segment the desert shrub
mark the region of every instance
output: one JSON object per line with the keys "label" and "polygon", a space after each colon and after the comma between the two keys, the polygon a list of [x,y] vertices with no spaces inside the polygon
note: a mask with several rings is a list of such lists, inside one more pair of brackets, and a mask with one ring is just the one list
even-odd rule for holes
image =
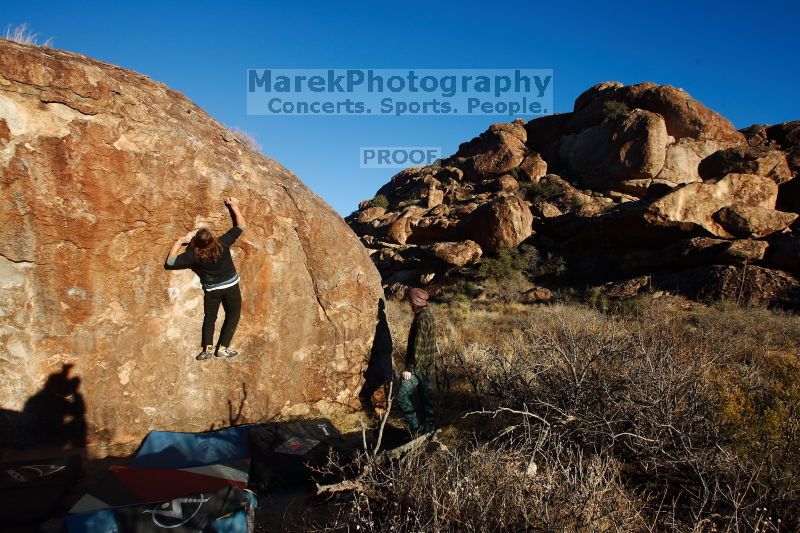
{"label": "desert shrub", "polygon": [[564,205],[568,208],[569,211],[575,212],[579,212],[583,207],[585,202],[579,195],[574,194],[570,194],[565,196],[563,200]]}
{"label": "desert shrub", "polygon": [[389,205],[389,200],[385,195],[381,194],[375,196],[370,202],[370,207],[380,207],[388,209]]}
{"label": "desert shrub", "polygon": [[467,300],[471,300],[477,296],[480,292],[480,288],[472,281],[461,279],[456,282],[451,289],[451,293],[456,297],[460,297]]}
{"label": "desert shrub", "polygon": [[534,278],[543,277],[548,277],[557,278],[566,272],[567,268],[566,260],[560,255],[550,252],[542,259],[540,259],[533,269],[532,274]]}
{"label": "desert shrub", "polygon": [[518,178],[521,171],[520,167],[516,166],[508,170],[508,174],[509,174],[516,179]]}
{"label": "desert shrub", "polygon": [[609,298],[600,287],[592,287],[586,291],[584,298],[587,304],[602,312],[617,315],[629,315],[634,314],[638,311],[641,300],[647,297],[646,294],[634,297],[621,299]]}
{"label": "desert shrub", "polygon": [[550,200],[560,196],[564,192],[561,186],[557,182],[549,181],[527,182],[520,183],[520,192],[524,195],[525,199],[534,204],[541,202]]}
{"label": "desert shrub", "polygon": [[615,120],[625,116],[630,113],[629,107],[624,102],[613,100],[603,103],[603,115],[608,120]]}
{"label": "desert shrub", "polygon": [[494,257],[486,257],[482,259],[479,268],[478,273],[483,279],[497,281],[507,281],[521,278],[527,273],[532,271],[538,266],[539,260],[538,250],[532,246],[523,244],[516,248],[502,248],[498,250]]}

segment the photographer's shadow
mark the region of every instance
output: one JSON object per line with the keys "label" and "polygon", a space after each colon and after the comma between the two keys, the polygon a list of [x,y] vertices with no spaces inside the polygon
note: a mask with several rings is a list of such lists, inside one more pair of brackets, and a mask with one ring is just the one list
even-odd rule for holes
{"label": "photographer's shadow", "polygon": [[19,450],[28,448],[53,447],[64,449],[85,447],[87,432],[85,416],[86,408],[83,397],[79,390],[81,381],[79,377],[69,375],[74,365],[65,363],[60,371],[50,375],[41,389],[27,400],[21,412],[0,408],[0,448]]}

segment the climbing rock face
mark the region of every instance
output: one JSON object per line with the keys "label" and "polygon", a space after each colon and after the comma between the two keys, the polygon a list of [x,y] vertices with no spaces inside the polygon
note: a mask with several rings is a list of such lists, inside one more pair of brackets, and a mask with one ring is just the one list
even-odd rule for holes
{"label": "climbing rock face", "polygon": [[[24,417],[26,400],[38,392],[49,376],[70,364],[85,405],[86,438],[99,454],[116,444],[135,443],[150,429],[194,431],[231,423],[260,420],[277,413],[298,413],[354,398],[370,348],[381,290],[379,274],[356,236],[328,205],[279,164],[255,152],[182,95],[139,74],[76,54],[0,41],[0,338],[0,408]],[[165,271],[162,264],[173,241],[193,228],[206,225],[219,234],[232,226],[222,198],[238,196],[249,226],[232,249],[241,281],[244,311],[233,344],[241,351],[237,359],[198,361],[204,295],[192,271]]]}

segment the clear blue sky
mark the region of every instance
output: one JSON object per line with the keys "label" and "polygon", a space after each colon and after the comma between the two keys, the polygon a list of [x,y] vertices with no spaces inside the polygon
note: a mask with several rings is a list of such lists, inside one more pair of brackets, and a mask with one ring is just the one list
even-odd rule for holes
{"label": "clear blue sky", "polygon": [[255,135],[265,154],[283,163],[345,216],[364,198],[369,198],[395,171],[359,169],[358,152],[360,146],[440,146],[446,155],[502,117],[300,117],[246,116],[245,71],[254,68],[553,68],[556,111],[569,111],[576,96],[598,81],[615,80],[630,83],[649,81],[676,85],[732,120],[736,127],[800,119],[800,73],[797,40],[800,30],[800,11],[795,2],[682,2],[543,2],[525,1],[381,2],[377,1],[251,2],[190,1],[76,2],[39,0],[35,2],[3,1],[0,16],[2,26],[27,22],[35,32],[54,39],[54,47],[80,52],[145,74],[182,92],[224,124],[241,128]]}

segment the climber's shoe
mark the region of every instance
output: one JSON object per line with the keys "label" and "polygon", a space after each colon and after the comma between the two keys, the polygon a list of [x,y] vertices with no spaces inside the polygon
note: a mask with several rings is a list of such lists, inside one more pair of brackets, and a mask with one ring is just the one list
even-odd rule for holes
{"label": "climber's shoe", "polygon": [[228,357],[232,358],[238,355],[238,351],[225,347],[221,346],[217,348],[215,355],[218,357]]}
{"label": "climber's shoe", "polygon": [[200,361],[208,359],[213,355],[214,351],[213,346],[206,346],[201,353],[200,353],[194,358],[199,361]]}

